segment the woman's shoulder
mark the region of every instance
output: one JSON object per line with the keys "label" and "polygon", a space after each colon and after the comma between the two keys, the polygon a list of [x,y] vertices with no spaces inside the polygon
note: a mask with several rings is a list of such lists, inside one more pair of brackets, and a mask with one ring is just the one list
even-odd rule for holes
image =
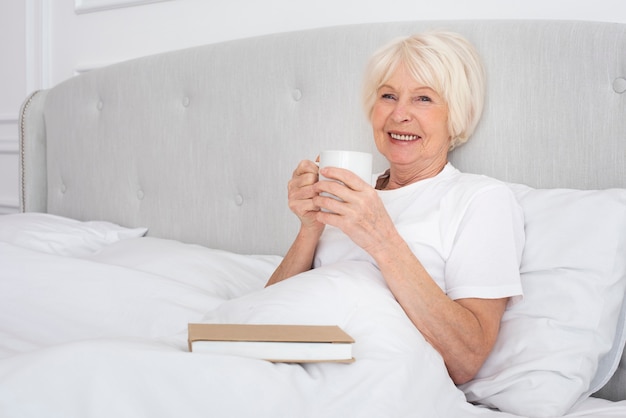
{"label": "woman's shoulder", "polygon": [[449,190],[446,194],[450,196],[456,196],[461,199],[465,200],[474,198],[476,196],[484,193],[488,195],[514,197],[512,192],[505,182],[487,175],[462,172],[451,165],[446,183]]}
{"label": "woman's shoulder", "polygon": [[459,225],[462,219],[469,219],[466,214],[471,213],[471,219],[492,223],[496,221],[496,217],[500,220],[504,219],[515,220],[516,225],[523,227],[523,211],[512,190],[507,183],[498,179],[484,175],[467,173],[463,173],[457,170],[445,194],[440,201],[440,208],[454,224]]}

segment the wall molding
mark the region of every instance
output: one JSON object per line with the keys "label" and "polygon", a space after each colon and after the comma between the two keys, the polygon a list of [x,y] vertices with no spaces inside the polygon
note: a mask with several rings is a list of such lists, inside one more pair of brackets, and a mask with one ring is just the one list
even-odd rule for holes
{"label": "wall molding", "polygon": [[19,212],[20,210],[19,202],[16,200],[6,197],[0,196],[0,214],[7,214]]}
{"label": "wall molding", "polygon": [[18,114],[14,114],[12,113],[10,114],[0,114],[0,124],[17,124],[18,120]]}
{"label": "wall molding", "polygon": [[50,44],[51,36],[51,0],[26,0],[26,20],[25,24],[26,36],[26,89],[25,96],[30,95],[34,91],[51,87],[51,48]]}
{"label": "wall molding", "polygon": [[170,0],[75,0],[75,13],[80,14],[107,10],[125,7],[135,6],[159,2],[168,1]]}
{"label": "wall molding", "polygon": [[0,154],[18,155],[19,151],[19,143],[17,138],[0,138]]}
{"label": "wall molding", "polygon": [[[15,213],[20,211],[19,200],[16,192],[16,196],[8,195],[0,195],[0,215],[5,214]],[[19,155],[19,144],[17,138],[4,137],[0,137],[0,155],[8,155],[16,157]],[[4,187],[11,183],[5,181]]]}

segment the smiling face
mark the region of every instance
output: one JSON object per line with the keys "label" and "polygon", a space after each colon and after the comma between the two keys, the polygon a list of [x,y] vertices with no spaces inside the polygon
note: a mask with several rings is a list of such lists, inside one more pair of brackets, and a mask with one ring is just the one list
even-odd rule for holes
{"label": "smiling face", "polygon": [[473,133],[481,117],[485,96],[485,71],[476,49],[461,34],[445,31],[429,31],[424,33],[397,38],[375,51],[371,57],[365,70],[363,88],[363,104],[366,115],[372,124],[377,147],[390,163],[391,169],[388,183],[381,182],[380,187],[399,187],[437,174],[446,165],[448,152],[466,142]]}
{"label": "smiling face", "polygon": [[435,90],[416,81],[406,69],[404,65],[399,65],[389,78],[377,90],[377,94],[371,113],[371,121],[375,142],[378,150],[390,163],[391,182],[388,187],[399,187],[435,175],[442,170],[446,163],[451,140],[448,128],[448,106],[445,101]]}

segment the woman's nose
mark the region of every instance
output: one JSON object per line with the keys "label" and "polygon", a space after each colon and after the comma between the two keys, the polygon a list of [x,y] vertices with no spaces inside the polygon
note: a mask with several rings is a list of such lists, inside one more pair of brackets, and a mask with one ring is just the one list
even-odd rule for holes
{"label": "woman's nose", "polygon": [[398,103],[394,109],[393,113],[392,114],[393,117],[395,122],[402,122],[409,121],[411,118],[410,112],[407,106],[401,103]]}

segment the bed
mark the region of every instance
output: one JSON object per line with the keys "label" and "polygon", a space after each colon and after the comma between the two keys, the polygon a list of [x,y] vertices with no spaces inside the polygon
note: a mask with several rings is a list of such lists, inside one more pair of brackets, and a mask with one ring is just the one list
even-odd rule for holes
{"label": "bed", "polygon": [[[241,39],[149,56],[94,70],[26,97],[20,113],[20,213],[0,216],[0,416],[5,417],[214,417],[626,417],[625,323],[626,247],[626,24],[556,21],[465,21],[388,22],[322,28]],[[327,270],[318,269],[264,290],[264,285],[297,231],[297,220],[287,207],[286,184],[298,162],[328,148],[376,152],[360,103],[360,77],[368,56],[388,39],[433,28],[457,30],[475,44],[484,59],[488,76],[488,98],[484,117],[471,141],[451,153],[452,164],[463,171],[492,176],[508,183],[524,209],[526,241],[521,267],[525,299],[506,310],[497,344],[475,380],[460,386],[453,385],[439,356],[410,323],[370,264],[346,262]],[[186,331],[188,322],[338,324],[354,338],[354,363],[285,364],[234,356],[188,353]],[[376,155],[375,172],[384,171],[384,162]]]}

